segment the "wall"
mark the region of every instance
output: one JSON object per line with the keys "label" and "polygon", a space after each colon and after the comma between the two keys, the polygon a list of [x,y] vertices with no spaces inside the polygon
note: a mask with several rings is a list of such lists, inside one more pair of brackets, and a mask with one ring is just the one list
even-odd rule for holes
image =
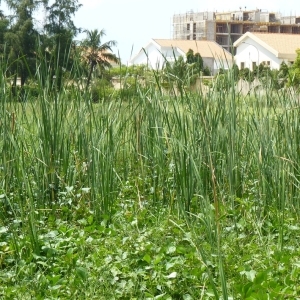
{"label": "wall", "polygon": [[221,69],[222,68],[226,70],[230,68],[232,64],[228,61],[224,60],[221,60],[217,58],[214,61],[214,75],[218,73],[219,69]]}
{"label": "wall", "polygon": [[144,64],[154,69],[162,69],[164,65],[166,60],[171,62],[175,60],[174,55],[178,57],[181,55],[177,50],[170,47],[171,48],[165,48],[165,49],[161,51],[156,48],[155,45],[151,44],[145,48],[145,51],[140,51],[138,55],[134,59],[130,61],[130,65],[139,65]]}
{"label": "wall", "polygon": [[207,40],[212,41],[216,40],[215,39],[216,29],[215,22],[210,20],[206,22],[206,36]]}
{"label": "wall", "polygon": [[[270,63],[270,68],[273,69],[279,69],[282,61],[282,59],[278,59],[275,55],[266,49],[264,48],[256,42],[249,38],[247,38],[244,43],[240,44],[237,48],[237,51],[235,57],[235,63],[239,66],[237,67],[241,68],[241,62],[245,63],[244,67],[249,69],[252,70],[252,62],[256,62],[257,65],[265,61],[269,61]],[[252,45],[245,44],[248,43]]]}

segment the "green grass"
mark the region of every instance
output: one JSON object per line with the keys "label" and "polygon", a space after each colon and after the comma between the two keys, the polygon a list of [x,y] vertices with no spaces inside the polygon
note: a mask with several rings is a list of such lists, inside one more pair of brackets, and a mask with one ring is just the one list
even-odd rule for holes
{"label": "green grass", "polygon": [[0,140],[0,299],[284,299],[297,299],[299,295],[300,266],[299,255],[299,128],[298,105],[291,94],[266,89],[264,95],[241,96],[230,89],[234,84],[230,73],[222,79],[227,81],[224,87],[215,86],[206,94],[194,91],[170,81],[166,90],[158,71],[147,75],[146,84],[135,81],[135,91],[116,93],[110,101],[104,100],[94,104],[91,92],[66,84],[59,93],[48,84],[46,71],[41,70],[33,81],[39,89],[36,97],[29,88],[21,103],[13,99],[3,75],[1,81]]}

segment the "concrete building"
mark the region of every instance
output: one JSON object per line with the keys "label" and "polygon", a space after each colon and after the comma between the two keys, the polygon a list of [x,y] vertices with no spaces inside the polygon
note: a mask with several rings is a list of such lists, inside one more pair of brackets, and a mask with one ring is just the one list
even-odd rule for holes
{"label": "concrete building", "polygon": [[248,68],[252,70],[261,63],[273,69],[279,69],[282,62],[284,62],[288,65],[291,65],[295,60],[297,55],[296,50],[300,48],[300,35],[273,33],[274,34],[266,33],[255,33],[247,32],[235,42],[233,46],[236,48],[235,62],[239,68],[239,69]]}
{"label": "concrete building", "polygon": [[149,43],[130,59],[129,65],[147,65],[154,69],[162,69],[166,62],[174,62],[177,58],[181,56],[186,60],[186,54],[190,48],[196,53],[199,53],[202,57],[204,66],[209,68],[212,74],[216,74],[220,68],[228,69],[232,64],[233,57],[229,52],[224,49],[214,41],[197,41],[161,39],[152,39]]}
{"label": "concrete building", "polygon": [[230,52],[232,52],[232,46],[245,32],[279,33],[292,34],[300,34],[300,17],[292,16],[283,16],[279,13],[269,12],[265,10],[258,9],[254,10],[244,10],[240,6],[240,10],[227,12],[195,12],[191,11],[184,14],[175,14],[173,17],[173,39],[200,40],[204,40],[215,41],[225,49]]}

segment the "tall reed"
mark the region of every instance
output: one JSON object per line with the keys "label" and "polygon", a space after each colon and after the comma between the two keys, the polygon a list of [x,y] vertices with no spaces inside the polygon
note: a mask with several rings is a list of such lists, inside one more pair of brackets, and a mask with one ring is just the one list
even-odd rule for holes
{"label": "tall reed", "polygon": [[[136,79],[134,94],[120,94],[110,102],[104,100],[94,105],[90,91],[80,88],[83,82],[80,64],[76,59],[69,77],[58,91],[53,84],[52,71],[48,61],[41,58],[33,81],[38,89],[38,97],[34,98],[29,89],[25,94],[23,103],[16,102],[9,93],[9,79],[5,77],[6,64],[2,60],[0,125],[1,141],[0,179],[3,207],[0,212],[6,225],[13,219],[19,219],[25,224],[33,251],[39,253],[37,220],[45,210],[58,218],[66,212],[70,219],[80,209],[93,213],[97,222],[111,220],[117,206],[122,200],[120,194],[128,181],[132,181],[137,208],[157,211],[167,206],[170,216],[177,214],[185,219],[192,233],[191,240],[197,249],[201,260],[206,264],[212,289],[216,298],[228,299],[226,272],[226,258],[222,249],[226,223],[232,221],[236,225],[243,216],[237,213],[244,202],[250,203],[255,208],[253,218],[261,235],[267,235],[271,229],[268,224],[273,223],[279,233],[278,249],[284,249],[283,231],[286,212],[292,209],[299,217],[299,129],[298,106],[293,94],[286,92],[275,92],[268,87],[261,93],[242,96],[235,91],[234,77],[231,70],[225,75],[221,84],[215,83],[207,94],[202,90],[192,91],[188,80],[184,82],[166,81],[159,71],[153,71],[143,83]],[[212,271],[209,265],[211,261],[215,262],[217,272]],[[239,229],[235,226],[236,235]]]}

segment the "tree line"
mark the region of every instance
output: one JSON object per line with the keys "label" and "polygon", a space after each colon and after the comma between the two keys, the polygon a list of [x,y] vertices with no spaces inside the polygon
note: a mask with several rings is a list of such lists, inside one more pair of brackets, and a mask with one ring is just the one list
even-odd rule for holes
{"label": "tree line", "polygon": [[[50,84],[58,91],[62,86],[62,79],[67,70],[71,72],[73,63],[76,58],[80,58],[80,64],[78,67],[86,77],[86,89],[90,85],[92,74],[98,64],[102,68],[108,67],[113,62],[117,62],[120,60],[112,53],[112,47],[117,45],[114,40],[103,43],[102,40],[105,35],[105,30],[86,30],[75,26],[73,18],[82,5],[76,0],[1,0],[6,4],[12,15],[5,15],[3,11],[0,11],[0,51],[1,59],[5,61],[7,67],[4,71],[6,77],[11,79],[12,83],[12,92],[16,94],[17,78],[21,79],[20,80],[21,91],[23,89],[28,79],[35,74],[39,73],[39,78],[43,84]],[[35,26],[38,22],[34,17],[34,13],[39,10],[45,11],[45,20],[40,27]],[[82,41],[76,43],[75,38],[81,32],[86,32],[86,38]],[[47,73],[41,71],[47,69]]]}

